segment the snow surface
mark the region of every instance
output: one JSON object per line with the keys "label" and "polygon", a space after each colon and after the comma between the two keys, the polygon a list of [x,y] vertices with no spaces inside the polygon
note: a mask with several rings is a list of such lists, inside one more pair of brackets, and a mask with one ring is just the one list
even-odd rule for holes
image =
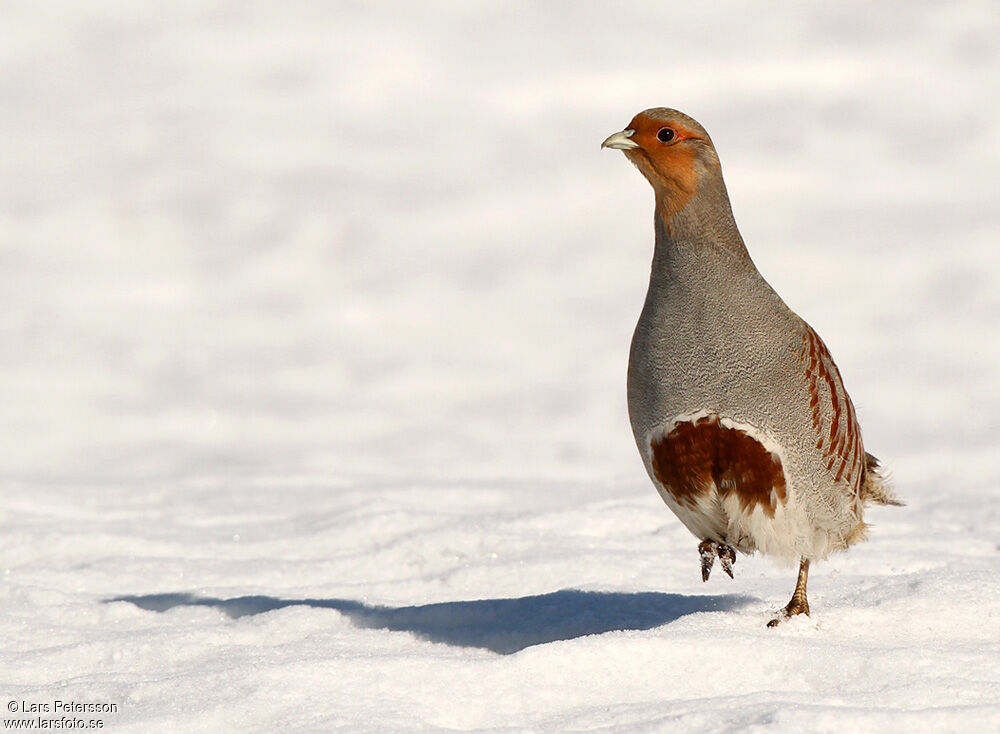
{"label": "snow surface", "polygon": [[[122,731],[626,730],[631,731],[1000,731],[1000,388],[1000,41],[1000,12],[994,2],[628,4],[183,2],[5,0],[0,9],[0,447],[0,691],[9,702],[117,702],[104,725]],[[664,506],[644,475],[628,428],[623,382],[629,338],[644,295],[652,241],[650,189],[620,155],[597,146],[645,106],[670,105],[694,114],[714,134],[742,231],[762,272],[833,350],[864,424],[866,447],[887,461],[908,507],[872,510],[872,540],[813,568],[812,614],[769,631],[763,624],[790,595],[795,575],[760,558],[739,558],[734,582],[719,573],[702,585],[694,540]]]}

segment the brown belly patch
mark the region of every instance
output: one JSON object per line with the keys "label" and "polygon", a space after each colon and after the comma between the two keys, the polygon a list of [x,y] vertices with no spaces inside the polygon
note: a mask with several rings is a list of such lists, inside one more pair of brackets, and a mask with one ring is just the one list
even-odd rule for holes
{"label": "brown belly patch", "polygon": [[768,516],[773,517],[777,503],[786,501],[786,483],[780,458],[768,450],[757,440],[744,431],[722,425],[718,416],[710,415],[691,421],[680,422],[667,434],[652,441],[652,465],[655,476],[678,503],[693,508],[697,505],[698,497],[708,493],[713,485],[722,498],[735,494],[744,512],[759,504]]}

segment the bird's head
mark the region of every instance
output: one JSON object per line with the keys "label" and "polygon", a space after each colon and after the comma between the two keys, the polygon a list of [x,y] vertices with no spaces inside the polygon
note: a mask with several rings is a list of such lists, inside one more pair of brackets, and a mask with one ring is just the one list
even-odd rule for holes
{"label": "bird's head", "polygon": [[640,171],[651,184],[655,192],[657,209],[667,222],[683,209],[709,178],[722,181],[719,160],[709,135],[697,121],[678,111],[667,108],[654,108],[638,113],[625,129],[610,136],[602,143],[602,147],[622,150],[626,156]]}

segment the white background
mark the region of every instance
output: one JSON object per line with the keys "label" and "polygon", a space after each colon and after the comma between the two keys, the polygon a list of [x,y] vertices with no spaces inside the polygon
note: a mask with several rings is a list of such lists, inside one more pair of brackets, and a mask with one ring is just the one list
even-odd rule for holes
{"label": "white background", "polygon": [[[17,701],[116,701],[105,726],[128,731],[495,729],[751,730],[987,730],[1000,725],[1000,491],[1000,255],[1000,13],[994,3],[679,4],[461,3],[48,2],[5,0],[0,18],[0,694]],[[830,345],[859,411],[867,448],[888,464],[907,507],[871,510],[872,540],[813,568],[810,617],[767,631],[763,624],[791,592],[794,571],[740,557],[735,577],[700,581],[694,540],[662,504],[642,470],[628,426],[623,389],[629,337],[644,296],[653,236],[650,188],[620,154],[598,146],[643,107],[674,106],[698,118],[715,138],[742,233],[761,272]]]}

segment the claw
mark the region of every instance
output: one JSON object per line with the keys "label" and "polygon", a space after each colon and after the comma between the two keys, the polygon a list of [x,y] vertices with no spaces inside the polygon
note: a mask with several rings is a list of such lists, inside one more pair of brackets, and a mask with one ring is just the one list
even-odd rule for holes
{"label": "claw", "polygon": [[701,570],[703,582],[707,582],[714,564],[717,554],[716,544],[712,541],[708,540],[704,540],[699,544],[698,548],[701,559]]}
{"label": "claw", "polygon": [[810,563],[809,559],[803,558],[800,562],[799,572],[796,587],[791,600],[780,612],[778,616],[767,623],[768,627],[772,628],[795,615],[802,614],[809,616],[810,612],[806,590],[809,567]]}
{"label": "claw", "polygon": [[723,570],[730,578],[734,578],[733,569],[733,565],[736,559],[735,552],[731,546],[720,544],[718,547],[718,556]]}
{"label": "claw", "polygon": [[782,622],[787,620],[799,614],[804,614],[810,617],[810,612],[807,600],[803,596],[802,600],[794,596],[792,600],[786,607],[779,611],[778,616],[768,622],[767,627],[772,628],[777,626]]}
{"label": "claw", "polygon": [[707,582],[710,576],[711,571],[714,565],[715,557],[714,555],[706,554],[701,557],[701,573],[703,582]]}

